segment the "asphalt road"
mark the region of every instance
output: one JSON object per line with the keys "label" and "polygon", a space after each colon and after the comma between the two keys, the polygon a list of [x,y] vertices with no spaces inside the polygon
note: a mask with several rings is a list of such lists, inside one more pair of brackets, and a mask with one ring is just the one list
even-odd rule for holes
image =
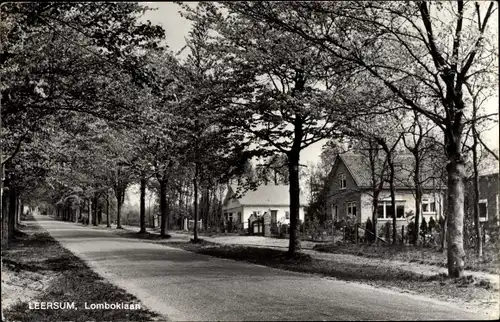
{"label": "asphalt road", "polygon": [[483,319],[484,315],[465,310],[455,305],[426,298],[372,287],[361,284],[346,282],[240,262],[215,258],[141,240],[121,237],[106,230],[84,227],[67,222],[61,222],[45,216],[35,216],[36,220],[61,244],[83,260],[100,275],[139,298],[147,307],[174,321],[303,320],[424,320]]}

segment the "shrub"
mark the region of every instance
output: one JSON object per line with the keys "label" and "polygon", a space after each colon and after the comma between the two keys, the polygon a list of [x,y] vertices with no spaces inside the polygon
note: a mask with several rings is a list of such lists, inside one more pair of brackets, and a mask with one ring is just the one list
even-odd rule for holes
{"label": "shrub", "polygon": [[428,232],[428,226],[425,217],[422,217],[422,221],[420,225],[420,235],[423,239],[425,243],[425,237]]}
{"label": "shrub", "polygon": [[388,242],[392,241],[391,240],[391,236],[392,230],[391,222],[389,221],[387,221],[384,226],[384,230],[385,240]]}
{"label": "shrub", "polygon": [[[373,224],[370,218],[369,217],[365,225],[365,240],[368,242],[373,242],[374,240],[374,235],[372,234],[374,232],[373,225]],[[369,232],[373,232],[371,233]]]}
{"label": "shrub", "polygon": [[432,234],[433,230],[437,227],[437,224],[433,217],[431,217],[429,221],[428,228],[428,232]]}
{"label": "shrub", "polygon": [[407,236],[410,243],[414,243],[415,237],[414,239],[415,233],[415,223],[412,221],[408,223],[407,230]]}

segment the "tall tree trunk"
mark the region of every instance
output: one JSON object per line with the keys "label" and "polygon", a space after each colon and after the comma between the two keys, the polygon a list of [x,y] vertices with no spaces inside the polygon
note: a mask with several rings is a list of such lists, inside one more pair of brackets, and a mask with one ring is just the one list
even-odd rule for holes
{"label": "tall tree trunk", "polygon": [[[1,227],[1,243],[2,249],[4,249],[8,246],[7,233],[7,228],[8,218],[5,214],[5,205],[4,182],[4,164],[2,156],[4,154],[0,153],[0,205]],[[1,124],[1,112],[0,114],[0,126]]]}
{"label": "tall tree trunk", "polygon": [[93,226],[97,226],[97,219],[98,213],[97,215],[98,202],[98,198],[97,194],[94,194],[93,209],[92,224]]}
{"label": "tall tree trunk", "polygon": [[24,207],[24,201],[22,198],[20,201],[20,209],[18,215],[18,224],[21,224],[21,220],[23,215]]}
{"label": "tall tree trunk", "polygon": [[392,211],[391,216],[393,220],[392,223],[392,244],[396,244],[397,240],[396,239],[397,234],[396,221],[396,213],[395,190],[394,181],[395,173],[395,169],[393,155],[393,150],[398,142],[394,143],[393,147],[389,148],[386,141],[383,139],[378,139],[380,144],[382,147],[386,154],[388,164],[389,168],[389,175],[390,195],[391,199]]}
{"label": "tall tree trunk", "polygon": [[172,225],[172,221],[170,207],[171,199],[169,198],[167,198],[166,203],[166,228],[167,230],[171,229]]}
{"label": "tall tree trunk", "polygon": [[[445,251],[446,247],[447,229],[447,215],[444,216],[444,217],[442,229],[441,236],[441,247],[440,251],[443,252]],[[447,214],[447,211],[446,212]]]}
{"label": "tall tree trunk", "polygon": [[194,208],[194,225],[193,229],[194,241],[198,241],[198,184],[199,166],[197,162],[195,165],[195,175],[193,180],[194,198],[194,204],[193,202]]}
{"label": "tall tree trunk", "polygon": [[146,226],[145,222],[146,212],[145,206],[146,190],[146,185],[147,181],[145,177],[143,176],[140,181],[140,232],[138,233],[146,233]]}
{"label": "tall tree trunk", "polygon": [[477,150],[478,140],[477,136],[478,134],[475,129],[475,125],[473,122],[473,150],[472,148],[473,156],[473,179],[474,201],[473,203],[474,207],[474,221],[476,236],[476,249],[478,257],[483,257],[483,248],[482,241],[480,220],[479,215],[480,215],[479,202],[479,184],[478,161]]}
{"label": "tall tree trunk", "polygon": [[300,243],[297,232],[297,225],[299,217],[300,202],[299,167],[299,161],[300,149],[292,149],[288,155],[289,185],[290,214],[290,220],[289,243],[288,256],[293,257],[300,248]]}
{"label": "tall tree trunk", "polygon": [[117,204],[116,223],[116,229],[122,229],[121,222],[121,210],[123,203],[122,204],[123,198],[121,188],[118,188],[116,194]]}
{"label": "tall tree trunk", "polygon": [[373,242],[374,244],[378,244],[378,231],[377,227],[378,221],[378,216],[377,212],[379,193],[380,195],[380,190],[378,189],[374,189],[373,194],[372,204],[373,208],[372,215],[373,231],[374,238]]}
{"label": "tall tree trunk", "polygon": [[416,189],[415,202],[415,219],[414,224],[415,222],[414,232],[414,236],[412,236],[413,240],[412,241],[414,245],[418,245],[419,241],[420,222],[422,205],[422,197],[423,195],[421,185],[419,184]]}
{"label": "tall tree trunk", "polygon": [[88,209],[88,221],[87,225],[91,225],[92,217],[92,202],[90,198],[88,200],[88,205],[87,203]]}
{"label": "tall tree trunk", "polygon": [[9,193],[9,189],[7,188],[2,191],[2,202],[1,200],[2,208],[2,248],[7,247],[8,247],[9,242],[8,235],[9,218],[8,213],[8,205]]}
{"label": "tall tree trunk", "polygon": [[102,205],[99,205],[98,212],[98,224],[101,224],[102,222]]}
{"label": "tall tree trunk", "polygon": [[14,236],[15,225],[16,209],[16,205],[17,193],[16,189],[11,186],[9,190],[9,215],[8,213],[9,218],[8,225],[8,240],[12,240]]}
{"label": "tall tree trunk", "polygon": [[14,221],[14,229],[15,231],[18,227],[19,221],[19,213],[20,201],[19,194],[17,194],[16,199],[16,207]]}
{"label": "tall tree trunk", "polygon": [[394,165],[391,161],[391,167],[390,172],[391,170],[390,179],[390,190],[392,209],[392,216],[393,220],[392,225],[392,243],[395,244],[397,243],[397,223],[396,225],[397,218],[397,214],[395,196],[394,175]]}
{"label": "tall tree trunk", "polygon": [[167,181],[164,177],[160,181],[160,212],[161,216],[160,231],[160,235],[163,237],[167,236],[166,235],[166,231],[167,209],[167,202],[166,198],[167,190]]}
{"label": "tall tree trunk", "polygon": [[109,204],[109,195],[107,191],[106,196],[106,224],[107,228],[108,228],[112,227],[110,225],[110,221]]}
{"label": "tall tree trunk", "polygon": [[464,185],[463,181],[465,170],[464,162],[460,153],[460,136],[454,136],[454,142],[448,142],[447,148],[448,150],[449,162],[447,166],[448,178],[448,197],[447,230],[447,244],[448,266],[448,273],[450,277],[462,277],[464,274],[464,262],[465,254],[463,246],[463,231],[464,209]]}
{"label": "tall tree trunk", "polygon": [[182,181],[180,185],[179,200],[179,212],[181,215],[181,229],[184,229],[184,215],[182,209],[183,191],[183,186]]}
{"label": "tall tree trunk", "polygon": [[80,218],[82,222],[83,225],[84,222],[84,215],[86,207],[86,202],[84,198],[82,201],[82,202],[80,210]]}

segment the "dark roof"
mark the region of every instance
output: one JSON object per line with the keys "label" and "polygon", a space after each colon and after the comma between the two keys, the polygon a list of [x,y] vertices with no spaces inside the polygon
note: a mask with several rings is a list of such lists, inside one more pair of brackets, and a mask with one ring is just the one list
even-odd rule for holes
{"label": "dark roof", "polygon": [[[335,162],[342,161],[345,165],[359,188],[372,188],[372,180],[369,157],[358,153],[346,153],[338,156]],[[405,189],[414,188],[413,178],[414,164],[415,161],[413,155],[407,154],[399,154],[394,157],[395,171],[395,186],[399,189]],[[423,164],[421,171],[421,176],[423,183],[423,187],[427,189],[444,188],[443,184],[439,178],[439,174],[437,170],[432,168],[429,164]],[[375,172],[380,174],[383,164],[383,160],[377,160],[375,167]],[[389,188],[389,184],[384,182],[384,188]],[[386,178],[388,178],[388,171],[386,171]]]}

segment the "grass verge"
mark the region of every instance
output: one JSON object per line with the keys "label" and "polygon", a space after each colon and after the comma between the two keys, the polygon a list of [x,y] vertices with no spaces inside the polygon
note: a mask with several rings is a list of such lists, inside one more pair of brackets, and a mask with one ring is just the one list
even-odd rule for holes
{"label": "grass verge", "polygon": [[[7,321],[148,321],[160,319],[159,315],[143,307],[137,310],[119,309],[85,309],[85,303],[140,303],[138,299],[132,295],[108,282],[95,273],[82,261],[64,248],[36,223],[33,219],[23,228],[8,250],[2,252],[3,261],[2,274],[2,283],[7,287],[6,292],[2,291],[2,297],[7,299],[20,298],[12,303],[3,311]],[[30,309],[29,302],[74,303],[75,309]],[[31,296],[24,296],[28,292]]]}
{"label": "grass verge", "polygon": [[[421,264],[433,265],[441,267],[446,267],[447,259],[447,253],[440,251],[438,247],[419,247],[403,245],[377,245],[353,244],[337,245],[329,243],[330,244],[321,244],[315,245],[314,250],[327,253],[348,254],[372,258],[405,261],[410,263],[415,262]],[[500,274],[500,250],[494,245],[485,245],[483,251],[483,257],[478,257],[473,249],[466,249],[465,269],[469,270],[482,271],[494,274]]]}

